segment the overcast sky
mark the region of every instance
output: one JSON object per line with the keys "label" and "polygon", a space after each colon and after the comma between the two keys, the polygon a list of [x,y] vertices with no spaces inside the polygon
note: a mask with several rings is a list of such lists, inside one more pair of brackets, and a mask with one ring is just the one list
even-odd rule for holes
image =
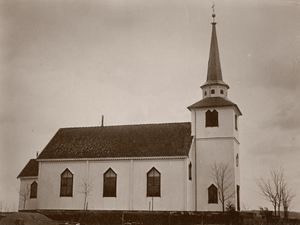
{"label": "overcast sky", "polygon": [[[15,178],[30,158],[34,158],[37,151],[41,151],[60,127],[87,126],[98,126],[101,121],[101,114],[105,115],[105,125],[190,121],[190,113],[186,107],[201,99],[200,85],[205,83],[211,32],[211,9],[212,1],[191,0],[37,0],[0,0],[0,200],[3,206],[12,209],[17,209],[19,181]],[[240,120],[241,203],[243,209],[256,209],[260,206],[270,206],[259,194],[256,182],[260,177],[266,177],[271,169],[282,167],[292,189],[297,195],[292,204],[292,209],[300,211],[300,33],[300,0],[216,0],[217,30],[223,76],[224,81],[230,85],[229,98],[238,104],[243,114]]]}

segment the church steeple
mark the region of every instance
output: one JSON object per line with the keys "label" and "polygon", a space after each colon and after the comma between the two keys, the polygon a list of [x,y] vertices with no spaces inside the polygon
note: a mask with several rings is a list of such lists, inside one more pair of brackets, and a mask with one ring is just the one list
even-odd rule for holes
{"label": "church steeple", "polygon": [[212,16],[213,20],[211,24],[212,24],[212,30],[210,48],[207,73],[207,78],[206,82],[200,87],[203,89],[203,96],[206,97],[211,97],[211,95],[207,93],[210,92],[213,96],[215,91],[214,90],[212,94],[211,92],[211,88],[216,88],[218,89],[223,88],[223,94],[221,94],[222,98],[227,96],[227,89],[229,89],[229,86],[223,81],[222,74],[221,65],[220,61],[218,43],[216,29],[216,24],[215,19],[216,15],[214,12],[214,4],[213,6],[213,12]]}
{"label": "church steeple", "polygon": [[195,211],[222,211],[222,204],[215,198],[210,198],[210,196],[218,196],[218,191],[215,182],[211,177],[207,176],[211,171],[210,165],[225,165],[232,172],[230,177],[231,183],[227,187],[235,193],[230,196],[229,200],[239,211],[240,199],[239,193],[240,187],[240,169],[237,160],[239,157],[239,135],[238,118],[242,115],[237,105],[228,99],[227,94],[229,87],[223,80],[217,38],[214,6],[213,6],[211,39],[206,82],[201,86],[204,98],[188,107],[191,112],[191,134],[193,137],[193,144],[194,148],[191,149],[191,155],[193,155],[194,174],[193,181]]}
{"label": "church steeple", "polygon": [[222,81],[222,74],[220,62],[218,44],[216,30],[216,22],[212,22],[212,32],[211,39],[210,50],[208,66],[207,77],[207,81]]}

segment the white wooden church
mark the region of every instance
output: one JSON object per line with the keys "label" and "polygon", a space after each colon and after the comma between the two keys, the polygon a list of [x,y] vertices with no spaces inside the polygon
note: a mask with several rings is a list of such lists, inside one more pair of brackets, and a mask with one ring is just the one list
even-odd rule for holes
{"label": "white wooden church", "polygon": [[228,99],[228,93],[229,85],[223,81],[220,62],[216,30],[216,23],[213,19],[211,41],[206,82],[201,86],[203,95],[202,99],[188,107],[191,113],[191,122],[177,123],[146,124],[115,126],[60,128],[36,159],[31,159],[18,176],[20,180],[20,189],[19,210],[51,209],[64,210],[134,210],[175,211],[222,211],[221,193],[212,174],[212,165],[227,165],[231,175],[226,178],[232,192],[229,200],[239,211],[240,199],[240,187],[238,118],[242,114],[237,105]]}

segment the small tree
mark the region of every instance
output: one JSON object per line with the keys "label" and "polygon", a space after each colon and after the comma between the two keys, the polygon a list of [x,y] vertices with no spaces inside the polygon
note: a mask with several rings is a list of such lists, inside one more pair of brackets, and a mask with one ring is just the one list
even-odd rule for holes
{"label": "small tree", "polygon": [[274,216],[280,216],[281,206],[283,206],[285,211],[286,211],[289,206],[293,196],[287,186],[287,182],[286,182],[284,174],[283,169],[278,169],[280,170],[272,170],[270,173],[270,178],[266,180],[267,179],[260,179],[258,185],[260,189],[261,193],[267,201],[268,201],[273,205],[274,211]]}
{"label": "small tree", "polygon": [[276,190],[272,184],[273,183],[269,180],[265,180],[261,179],[260,180],[258,184],[260,190],[263,197],[273,205],[274,210],[274,214],[276,217],[276,213],[278,201],[278,195],[276,191]]}
{"label": "small tree", "polygon": [[271,179],[275,188],[277,196],[277,208],[278,215],[280,218],[280,214],[282,202],[283,187],[284,189],[285,181],[284,174],[282,169],[279,170],[271,171]]}
{"label": "small tree", "polygon": [[83,194],[84,198],[84,202],[83,209],[86,210],[88,209],[88,195],[89,197],[91,190],[92,192],[92,185],[93,184],[89,183],[88,179],[85,179],[82,181],[80,193]]}
{"label": "small tree", "polygon": [[25,209],[27,200],[29,199],[30,195],[30,185],[28,184],[24,186],[24,188],[19,191],[20,199],[22,199],[23,203],[23,209]]}
{"label": "small tree", "polygon": [[229,167],[228,164],[220,163],[214,163],[211,167],[211,176],[213,179],[218,189],[218,196],[220,201],[222,205],[222,209],[223,213],[225,211],[225,207],[226,201],[230,199],[234,196],[235,192],[235,190],[233,184],[233,179],[232,172]]}
{"label": "small tree", "polygon": [[287,183],[284,183],[284,185],[282,189],[282,193],[281,195],[282,199],[282,203],[284,210],[284,218],[288,218],[288,210],[290,206],[292,200],[295,196],[288,187]]}

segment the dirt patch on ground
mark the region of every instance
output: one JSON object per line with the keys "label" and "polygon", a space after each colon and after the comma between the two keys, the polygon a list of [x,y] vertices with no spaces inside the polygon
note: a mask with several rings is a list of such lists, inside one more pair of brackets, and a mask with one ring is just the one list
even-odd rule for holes
{"label": "dirt patch on ground", "polygon": [[29,213],[21,212],[17,212],[9,215],[0,220],[0,225],[58,225],[58,223],[41,214],[37,213]]}

